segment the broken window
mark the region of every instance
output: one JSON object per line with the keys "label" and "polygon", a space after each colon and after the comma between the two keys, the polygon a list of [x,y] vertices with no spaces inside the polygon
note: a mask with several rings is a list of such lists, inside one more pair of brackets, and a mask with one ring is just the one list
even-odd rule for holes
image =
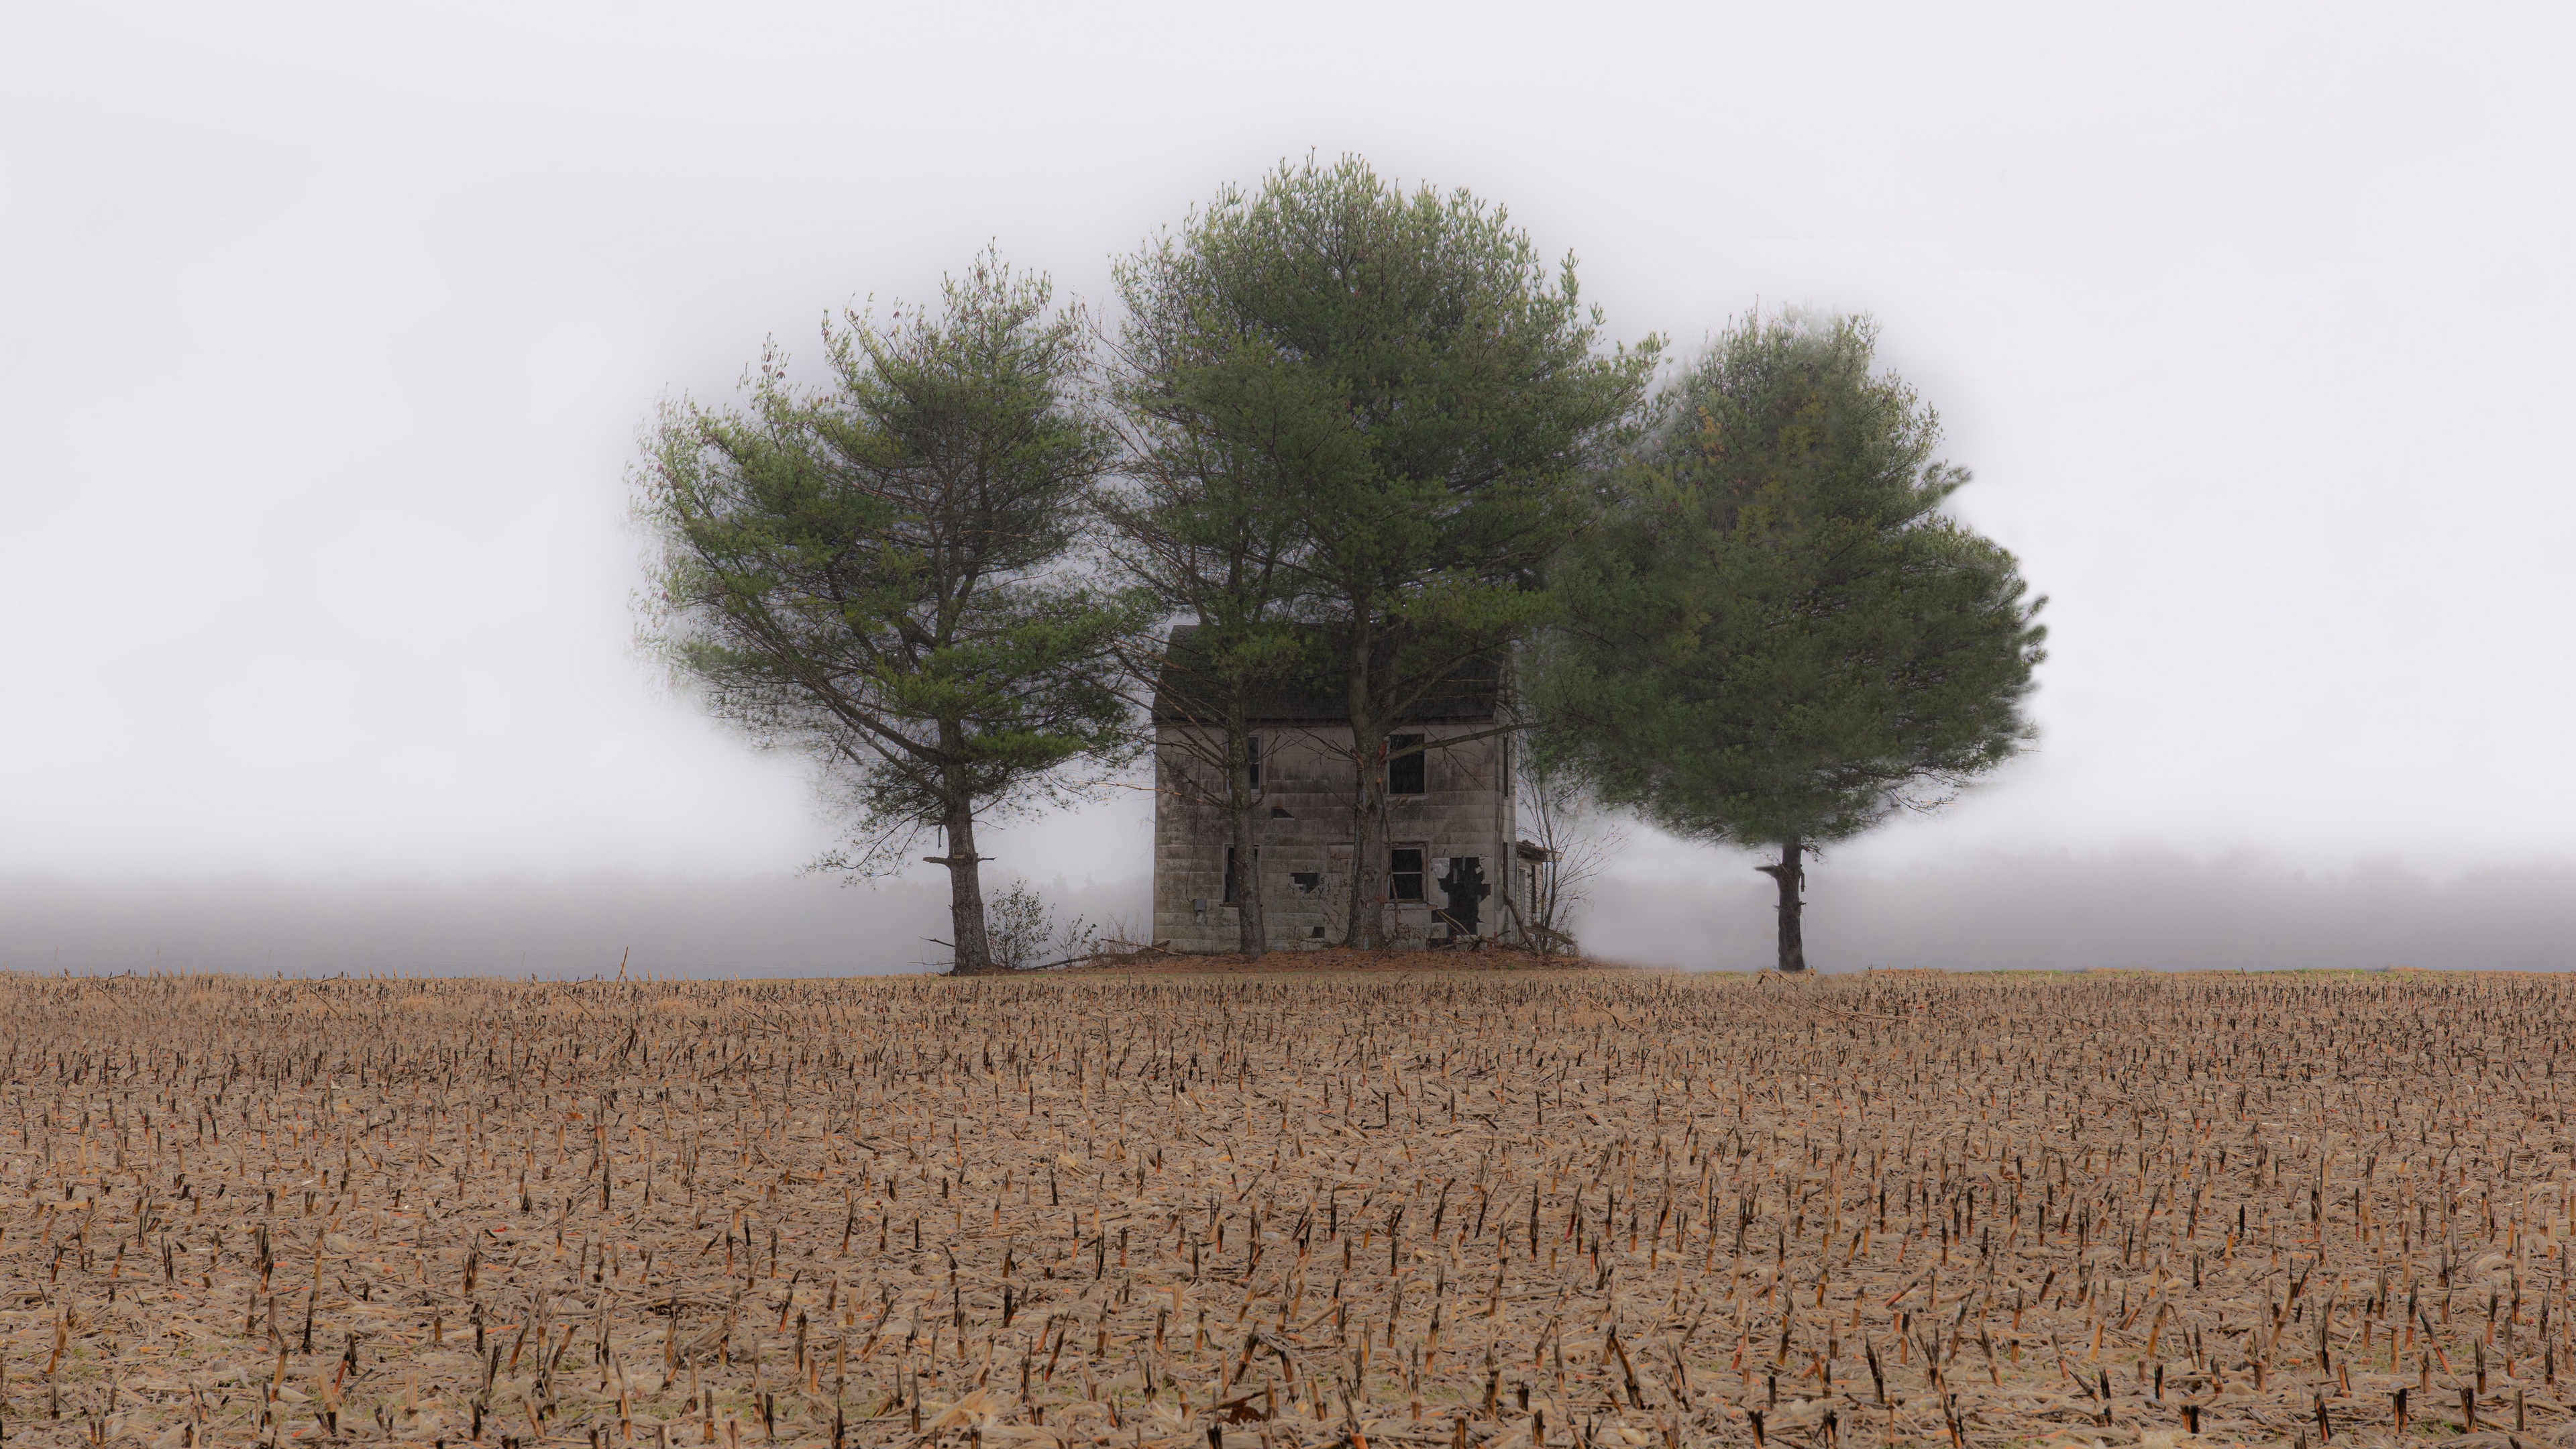
{"label": "broken window", "polygon": [[1424,745],[1424,736],[1416,733],[1389,736],[1386,787],[1390,796],[1419,796],[1425,793],[1426,779]]}
{"label": "broken window", "polygon": [[1321,872],[1291,872],[1289,877],[1294,888],[1302,895],[1315,895],[1320,889]]}
{"label": "broken window", "polygon": [[[1237,849],[1229,845],[1226,850],[1222,903],[1235,904],[1240,901]],[[1253,853],[1253,860],[1256,870],[1259,857],[1257,846]]]}
{"label": "broken window", "polygon": [[1481,934],[1481,902],[1491,895],[1491,887],[1485,880],[1481,857],[1461,856],[1452,858],[1446,864],[1446,872],[1439,881],[1446,898],[1446,906],[1439,914],[1460,934],[1473,937]]}
{"label": "broken window", "polygon": [[1389,896],[1391,900],[1418,902],[1425,901],[1425,846],[1400,846],[1392,849],[1389,882]]}

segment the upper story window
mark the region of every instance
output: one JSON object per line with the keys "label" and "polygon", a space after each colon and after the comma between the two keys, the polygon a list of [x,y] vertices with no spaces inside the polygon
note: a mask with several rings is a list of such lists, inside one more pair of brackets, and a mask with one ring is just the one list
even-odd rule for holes
{"label": "upper story window", "polygon": [[1390,796],[1420,796],[1426,793],[1425,755],[1423,748],[1425,737],[1419,734],[1389,735],[1387,744],[1386,789]]}
{"label": "upper story window", "polygon": [[1256,735],[1247,736],[1246,747],[1249,789],[1255,794],[1262,790],[1262,738]]}

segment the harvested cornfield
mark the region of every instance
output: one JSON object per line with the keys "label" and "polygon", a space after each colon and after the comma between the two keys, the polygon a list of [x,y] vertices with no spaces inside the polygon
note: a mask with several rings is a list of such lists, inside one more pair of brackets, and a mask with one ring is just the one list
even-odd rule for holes
{"label": "harvested cornfield", "polygon": [[1541,1445],[2391,1441],[2462,1432],[2494,1445],[2569,1444],[2568,1095],[2557,1077],[2576,995],[2558,979],[2349,977],[1688,979],[1625,973],[1492,973],[685,984],[0,978],[11,1138],[0,1158],[0,1435],[40,1443],[812,1444]]}

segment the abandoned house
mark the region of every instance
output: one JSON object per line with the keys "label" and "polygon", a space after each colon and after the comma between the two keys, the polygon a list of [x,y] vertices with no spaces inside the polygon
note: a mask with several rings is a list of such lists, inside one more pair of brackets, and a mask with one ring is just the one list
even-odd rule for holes
{"label": "abandoned house", "polygon": [[[1168,950],[1228,953],[1240,947],[1235,902],[1247,866],[1259,872],[1269,944],[1276,950],[1339,944],[1345,936],[1356,870],[1372,871],[1388,899],[1390,933],[1398,945],[1417,946],[1479,937],[1518,939],[1517,856],[1535,849],[1518,842],[1512,737],[1505,732],[1502,668],[1491,660],[1469,663],[1433,685],[1396,720],[1384,762],[1392,843],[1383,860],[1354,861],[1354,768],[1340,680],[1322,677],[1279,686],[1253,702],[1250,731],[1260,845],[1251,863],[1236,859],[1220,766],[1224,732],[1190,707],[1168,671],[1155,699],[1157,797],[1152,938]],[[1175,627],[1169,653],[1184,658],[1194,626]]]}

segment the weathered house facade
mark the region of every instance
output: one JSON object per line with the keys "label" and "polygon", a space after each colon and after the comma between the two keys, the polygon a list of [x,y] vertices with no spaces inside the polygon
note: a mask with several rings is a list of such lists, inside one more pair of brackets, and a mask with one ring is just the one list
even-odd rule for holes
{"label": "weathered house facade", "polygon": [[[1389,895],[1388,926],[1397,944],[1414,946],[1476,938],[1517,939],[1518,891],[1526,889],[1525,871],[1513,867],[1518,810],[1500,667],[1478,663],[1453,672],[1398,718],[1391,733],[1389,759],[1378,763],[1388,784],[1391,845],[1384,860],[1354,861],[1354,770],[1342,699],[1330,680],[1271,690],[1252,710],[1260,842],[1257,860],[1269,945],[1282,950],[1340,944],[1347,931],[1351,893],[1369,871]],[[1236,858],[1222,772],[1214,762],[1224,736],[1183,707],[1168,682],[1155,701],[1157,795],[1152,938],[1167,950],[1216,953],[1239,949],[1236,896],[1247,864]],[[1175,631],[1175,653],[1185,647],[1189,625]]]}

